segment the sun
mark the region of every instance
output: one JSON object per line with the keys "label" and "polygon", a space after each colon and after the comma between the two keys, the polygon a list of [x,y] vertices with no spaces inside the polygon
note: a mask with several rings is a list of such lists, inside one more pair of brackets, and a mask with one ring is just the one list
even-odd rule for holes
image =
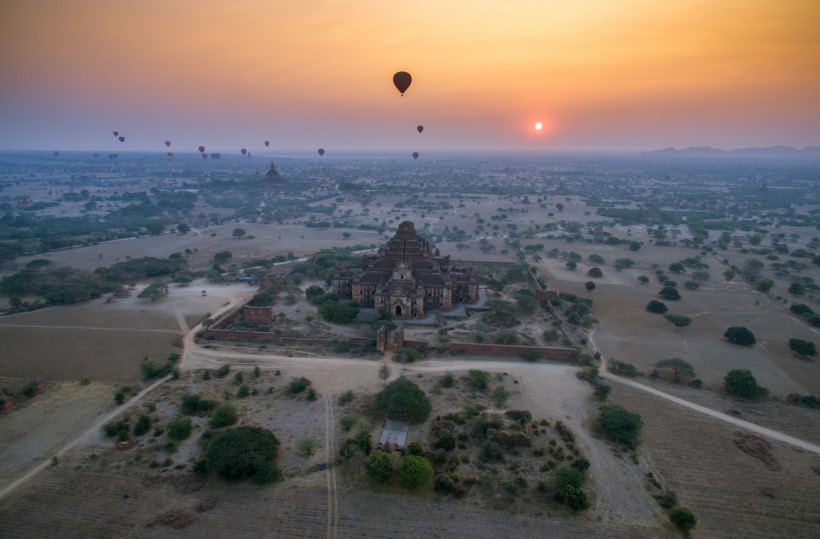
{"label": "sun", "polygon": [[543,123],[541,122],[536,122],[534,126],[534,128],[538,131],[542,130],[543,128]]}

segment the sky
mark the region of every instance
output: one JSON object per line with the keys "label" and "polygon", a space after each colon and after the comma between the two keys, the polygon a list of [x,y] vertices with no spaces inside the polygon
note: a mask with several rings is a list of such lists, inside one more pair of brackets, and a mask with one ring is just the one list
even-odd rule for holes
{"label": "sky", "polygon": [[[173,152],[195,151],[202,144],[210,151],[259,153],[293,151],[380,151],[384,150],[631,151],[706,145],[722,148],[785,145],[801,147],[820,143],[820,0],[399,0],[24,0],[0,2],[0,150],[167,151],[162,141],[171,140]],[[394,71],[411,72],[414,82],[402,98],[391,83]],[[125,144],[114,139],[114,129],[126,137]]]}

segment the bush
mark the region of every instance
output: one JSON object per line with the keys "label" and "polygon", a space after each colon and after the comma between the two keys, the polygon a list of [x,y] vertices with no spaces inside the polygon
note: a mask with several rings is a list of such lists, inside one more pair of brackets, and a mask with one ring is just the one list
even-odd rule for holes
{"label": "bush", "polygon": [[584,472],[574,467],[563,467],[554,471],[553,478],[555,489],[560,492],[565,486],[572,486],[576,488],[581,488],[584,484],[586,480],[586,476]]}
{"label": "bush", "polygon": [[278,480],[281,475],[277,468],[273,465],[272,460],[279,449],[279,441],[271,431],[258,427],[242,426],[229,429],[214,436],[207,445],[204,456],[204,466],[207,471],[216,473],[225,479],[242,479],[258,475],[253,479],[257,482],[269,482]]}
{"label": "bush", "polygon": [[658,294],[664,299],[670,301],[680,300],[681,297],[677,289],[673,286],[664,286]]}
{"label": "bush", "polygon": [[748,328],[740,326],[742,327],[729,327],[724,334],[724,337],[733,343],[744,346],[751,346],[755,344],[756,340],[754,335]]}
{"label": "bush", "polygon": [[593,267],[588,270],[587,275],[594,278],[599,278],[603,277],[603,275],[602,270],[598,267]]}
{"label": "bush", "polygon": [[168,424],[166,430],[167,435],[170,440],[179,441],[185,440],[190,436],[193,426],[189,417],[179,417],[171,420]]}
{"label": "bush", "polygon": [[599,418],[599,425],[603,434],[611,439],[624,445],[629,448],[634,448],[638,445],[641,431],[643,425],[641,415],[629,412],[625,409],[616,405],[606,405],[601,407],[601,412]]}
{"label": "bush", "polygon": [[582,488],[577,488],[569,485],[560,490],[560,501],[565,504],[574,512],[578,512],[586,510],[591,506],[586,493]]}
{"label": "bush", "polygon": [[300,393],[306,389],[310,386],[312,382],[308,379],[304,377],[300,377],[292,380],[288,387],[288,392],[291,394],[296,394]]}
{"label": "bush", "polygon": [[661,314],[665,313],[668,309],[666,305],[662,302],[655,300],[651,300],[646,306],[646,311],[657,314]]}
{"label": "bush", "polygon": [[206,413],[215,408],[216,404],[214,401],[204,399],[196,394],[184,394],[181,401],[180,411],[187,415],[192,415],[202,413]]}
{"label": "bush", "polygon": [[795,338],[791,338],[788,342],[790,349],[794,352],[801,356],[808,357],[817,355],[817,352],[815,342],[807,341]]}
{"label": "bush", "polygon": [[316,441],[312,439],[303,439],[298,442],[297,447],[299,454],[304,457],[308,457],[312,456],[315,452],[317,447]]}
{"label": "bush", "polygon": [[431,483],[434,476],[434,472],[432,464],[424,456],[407,455],[402,458],[399,473],[399,482],[401,486],[409,490],[417,490]]}
{"label": "bush", "polygon": [[424,421],[429,415],[431,408],[431,404],[424,392],[413,382],[405,378],[400,378],[388,384],[376,397],[376,407],[389,417],[407,418],[410,422],[417,423]]}
{"label": "bush", "polygon": [[761,389],[751,371],[747,369],[732,369],[724,378],[724,387],[727,392],[731,394],[746,398],[751,398],[759,395]]}
{"label": "bush", "polygon": [[238,419],[238,415],[235,407],[229,403],[225,403],[215,409],[209,420],[209,426],[215,429],[233,425]]}
{"label": "bush", "polygon": [[503,386],[497,386],[493,391],[491,395],[492,399],[496,405],[496,406],[500,408],[504,406],[509,398],[510,394]]}
{"label": "bush", "polygon": [[453,373],[449,372],[442,376],[439,382],[439,385],[444,388],[450,388],[454,386],[455,378]]}
{"label": "bush", "polygon": [[676,327],[684,327],[690,325],[692,321],[691,317],[681,315],[677,315],[665,314],[664,318],[671,323]]}
{"label": "bush", "polygon": [[693,513],[685,507],[680,507],[680,506],[672,509],[669,513],[670,521],[685,533],[694,528],[697,524],[697,520]]}
{"label": "bush", "polygon": [[406,363],[411,362],[418,360],[421,356],[420,352],[413,348],[404,347],[399,350],[398,355],[398,359],[402,362]]}
{"label": "bush", "polygon": [[631,378],[637,377],[640,373],[636,367],[629,363],[615,359],[609,359],[607,365],[607,370],[615,374]]}
{"label": "bush", "polygon": [[112,421],[103,425],[102,429],[105,436],[111,438],[116,436],[121,441],[128,439],[130,431],[130,424],[125,420],[120,420],[116,421]]}
{"label": "bush", "polygon": [[392,477],[393,473],[392,465],[389,457],[386,452],[378,451],[369,458],[365,464],[365,468],[369,476],[376,482],[380,484],[385,484],[389,482]]}
{"label": "bush", "polygon": [[485,371],[472,369],[468,371],[467,379],[468,385],[472,390],[481,391],[487,389],[487,383],[489,379],[490,373]]}
{"label": "bush", "polygon": [[534,350],[527,350],[522,353],[522,357],[525,361],[532,362],[536,362],[541,358],[538,352]]}
{"label": "bush", "polygon": [[611,386],[602,382],[598,382],[596,386],[594,391],[594,395],[598,400],[602,401],[606,401],[611,391]]}
{"label": "bush", "polygon": [[807,305],[803,304],[795,303],[790,306],[791,312],[800,316],[807,317],[812,316],[814,313],[813,309]]}
{"label": "bush", "polygon": [[138,419],[134,427],[133,432],[135,436],[141,436],[145,434],[150,430],[151,426],[151,421],[149,416],[142,414]]}

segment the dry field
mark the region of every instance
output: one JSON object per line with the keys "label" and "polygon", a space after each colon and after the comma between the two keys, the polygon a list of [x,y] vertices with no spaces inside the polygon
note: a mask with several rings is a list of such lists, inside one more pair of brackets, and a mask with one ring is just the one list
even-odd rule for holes
{"label": "dry field", "polygon": [[820,524],[820,506],[816,503],[820,496],[820,457],[793,448],[779,442],[764,440],[755,444],[762,448],[756,456],[742,451],[737,444],[743,437],[738,430],[719,421],[685,409],[628,387],[613,384],[612,401],[642,415],[645,424],[642,444],[639,452],[662,487],[676,492],[681,505],[688,507],[699,518],[694,537],[751,538],[791,537],[800,538],[816,537]]}

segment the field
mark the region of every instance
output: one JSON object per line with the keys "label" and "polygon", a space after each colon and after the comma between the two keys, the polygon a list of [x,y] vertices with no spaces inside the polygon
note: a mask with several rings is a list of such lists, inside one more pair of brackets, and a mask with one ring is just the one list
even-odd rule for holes
{"label": "field", "polygon": [[[97,171],[90,198],[101,197],[95,210],[77,192],[87,180],[47,168],[29,188],[6,162],[3,195],[9,208],[22,196],[57,206],[36,211],[41,215],[102,218],[129,207],[129,192],[159,188],[165,197],[201,184],[201,191],[187,210],[166,209],[146,217],[165,225],[161,234],[149,235],[139,222],[136,237],[23,255],[0,265],[3,277],[25,269],[34,260],[91,271],[130,259],[185,253],[191,271],[201,272],[188,287],[170,286],[169,295],[154,302],[136,297],[150,280],[137,281],[130,297],[53,307],[0,317],[0,386],[17,392],[35,376],[47,380],[46,390],[30,399],[17,395],[15,408],[0,413],[0,488],[3,537],[43,537],[64,529],[79,537],[413,536],[680,537],[653,496],[670,489],[699,519],[693,537],[813,537],[820,526],[819,456],[743,432],[739,428],[611,380],[611,401],[643,416],[643,444],[633,453],[611,445],[595,435],[596,406],[589,383],[576,379],[577,366],[494,358],[432,354],[420,362],[403,366],[380,354],[339,354],[330,347],[197,342],[191,331],[201,320],[247,301],[258,289],[247,284],[214,282],[200,276],[214,269],[214,254],[228,250],[233,256],[219,271],[229,276],[250,259],[306,256],[329,247],[382,245],[399,222],[409,220],[455,262],[525,262],[553,290],[591,299],[593,322],[563,326],[581,352],[632,363],[647,376],[661,359],[680,358],[692,364],[704,388],[675,385],[647,377],[636,380],[654,389],[815,444],[820,443],[820,411],[785,403],[788,394],[820,395],[820,360],[796,356],[787,345],[791,337],[820,343],[818,330],[788,308],[801,302],[820,312],[816,284],[820,272],[810,256],[818,249],[813,166],[741,165],[730,174],[719,167],[566,159],[513,163],[443,158],[406,169],[386,161],[348,160],[336,170],[293,159],[279,167],[293,182],[277,191],[225,189],[230,182],[258,181],[254,170],[233,171],[227,163],[178,162],[131,178],[128,172],[144,165],[129,161]],[[527,471],[525,494],[510,497],[489,479],[459,500],[427,490],[418,495],[372,484],[355,461],[342,462],[338,452],[346,436],[339,419],[348,413],[363,416],[359,425],[377,439],[380,426],[367,402],[382,386],[378,368],[387,363],[393,379],[405,375],[423,387],[434,401],[433,417],[460,412],[466,402],[497,410],[488,395],[437,386],[443,373],[485,369],[512,394],[503,409],[527,410],[553,424],[560,420],[572,430],[590,466],[590,510],[577,515],[534,491],[541,472]],[[278,458],[285,481],[266,487],[197,478],[189,472],[200,451],[196,438],[209,429],[205,417],[194,418],[194,436],[168,449],[164,434],[140,436],[134,448],[120,452],[99,429],[112,413],[133,420],[145,413],[161,426],[178,414],[181,395],[189,391],[236,405],[244,423],[269,427],[283,443]],[[287,316],[276,329],[290,336],[362,335],[371,329],[305,320],[316,311],[302,296],[274,307]],[[145,387],[139,363],[146,357],[160,363],[171,354],[181,354],[181,373],[123,409],[114,404],[114,392],[129,385],[129,398]],[[750,369],[770,396],[755,400],[732,398],[723,391],[723,378],[729,369]],[[680,329],[645,308],[657,296],[664,278],[676,280],[682,299],[665,301],[670,314],[689,316],[693,323]],[[522,341],[542,344],[553,315],[539,311],[515,327]],[[472,340],[480,331],[480,314],[445,325],[450,338]],[[753,348],[730,344],[722,335],[729,326],[747,326],[757,338]],[[310,379],[319,399],[287,396],[286,385],[300,375]],[[671,264],[695,258],[707,274],[696,291],[685,286],[698,270],[671,271]],[[441,328],[407,326],[407,338],[435,341]],[[685,217],[663,224],[658,216],[673,209],[695,221],[703,213],[718,215],[688,227]],[[600,210],[638,211],[647,222],[602,218]],[[744,176],[778,178],[768,193],[750,187]],[[429,445],[430,423],[412,428],[409,440]],[[225,379],[203,379],[203,372],[230,363],[232,372]],[[255,394],[240,399],[234,376],[239,371]],[[13,483],[41,463],[45,469],[19,485]],[[305,439],[315,443],[315,453],[305,456],[298,448]],[[339,404],[338,397],[349,390],[357,395],[352,405]],[[760,276],[773,279],[769,293],[757,290]],[[795,281],[806,284],[802,294],[787,291]],[[710,228],[701,244],[694,243],[700,227]],[[183,234],[174,227],[187,220],[193,226]],[[593,266],[602,269],[601,278],[587,275]],[[618,270],[614,262],[627,259],[631,264]]]}

